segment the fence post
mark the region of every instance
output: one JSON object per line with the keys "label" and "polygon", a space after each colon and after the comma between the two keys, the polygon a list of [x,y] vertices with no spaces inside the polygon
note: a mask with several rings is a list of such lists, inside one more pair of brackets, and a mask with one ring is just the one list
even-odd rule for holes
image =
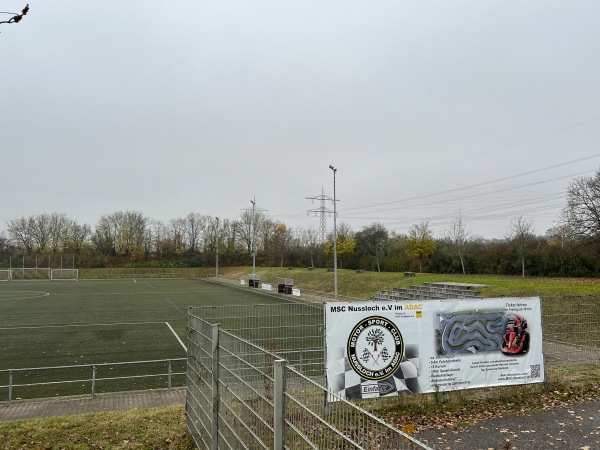
{"label": "fence post", "polygon": [[211,350],[212,362],[211,367],[212,377],[212,381],[211,385],[212,389],[212,412],[211,435],[211,450],[218,450],[219,418],[219,404],[220,400],[219,391],[219,338],[220,324],[214,324],[212,327],[212,346]]}
{"label": "fence post", "polygon": [[12,404],[12,386],[13,376],[13,372],[11,369],[9,372],[9,385],[8,398],[9,404]]}
{"label": "fence post", "polygon": [[168,360],[168,389],[171,390],[172,386],[172,369],[171,360]]}
{"label": "fence post", "polygon": [[[542,338],[542,359],[544,366],[544,377],[543,388],[544,390],[548,390],[547,366],[546,364],[547,360],[546,361],[545,344],[546,340]],[[541,321],[541,325],[542,331],[544,328],[543,299],[540,296],[540,303]]]}
{"label": "fence post", "polygon": [[95,391],[96,373],[96,365],[92,366],[92,398],[96,397],[95,396]]}
{"label": "fence post", "polygon": [[286,375],[285,371],[287,363],[287,360],[276,360],[274,363],[274,415],[273,421],[274,425],[274,450],[281,450],[284,448],[285,436],[285,425],[284,421],[285,401],[285,381]]}

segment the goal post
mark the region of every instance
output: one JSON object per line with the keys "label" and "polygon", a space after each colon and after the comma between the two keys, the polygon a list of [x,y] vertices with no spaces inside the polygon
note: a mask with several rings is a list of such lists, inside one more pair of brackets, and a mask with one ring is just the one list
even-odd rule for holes
{"label": "goal post", "polygon": [[78,280],[78,269],[51,269],[50,276],[50,280]]}
{"label": "goal post", "polygon": [[12,270],[8,269],[1,269],[0,272],[0,281],[11,281],[12,279]]}
{"label": "goal post", "polygon": [[11,278],[13,281],[18,280],[28,281],[43,280],[49,280],[50,276],[51,268],[26,268],[14,268],[10,269],[11,273]]}

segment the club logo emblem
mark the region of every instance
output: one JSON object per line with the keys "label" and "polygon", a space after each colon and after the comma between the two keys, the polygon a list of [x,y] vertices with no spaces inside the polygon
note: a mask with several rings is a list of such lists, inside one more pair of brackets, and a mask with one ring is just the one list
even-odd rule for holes
{"label": "club logo emblem", "polygon": [[361,377],[371,380],[381,380],[393,374],[399,366],[402,360],[404,345],[402,336],[395,324],[388,319],[377,316],[372,316],[362,320],[353,329],[347,342],[347,356],[352,367]]}

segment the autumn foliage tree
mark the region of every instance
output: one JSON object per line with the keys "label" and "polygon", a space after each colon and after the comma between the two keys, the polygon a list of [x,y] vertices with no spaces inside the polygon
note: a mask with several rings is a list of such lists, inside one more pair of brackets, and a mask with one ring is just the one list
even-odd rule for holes
{"label": "autumn foliage tree", "polygon": [[415,225],[411,228],[406,242],[407,246],[407,253],[410,257],[419,261],[419,271],[422,272],[423,260],[433,254],[436,248],[436,244],[431,230],[430,230],[428,222],[423,222],[423,223]]}
{"label": "autumn foliage tree", "polygon": [[[343,259],[345,256],[354,254],[356,247],[356,243],[353,231],[352,230],[349,225],[343,223],[338,227],[337,234],[337,255],[340,261],[340,268],[343,268]],[[328,255],[334,255],[333,235],[330,235],[325,246],[325,253]]]}

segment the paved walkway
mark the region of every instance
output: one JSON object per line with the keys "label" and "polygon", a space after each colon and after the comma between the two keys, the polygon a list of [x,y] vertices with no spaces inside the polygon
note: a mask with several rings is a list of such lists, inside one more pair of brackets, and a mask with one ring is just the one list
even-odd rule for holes
{"label": "paved walkway", "polygon": [[418,439],[439,450],[447,449],[490,450],[546,450],[550,449],[573,450],[595,450],[600,449],[600,401],[577,404],[555,410],[540,412],[533,412],[520,416],[511,415],[509,411],[504,417],[480,421],[472,425],[460,427],[456,429],[430,429],[414,436]]}
{"label": "paved walkway", "polygon": [[82,414],[86,413],[110,411],[119,411],[185,404],[186,387],[169,390],[156,390],[138,391],[96,395],[94,398],[87,396],[66,397],[37,400],[18,400],[9,405],[8,403],[0,403],[0,421],[9,421],[22,419]]}

